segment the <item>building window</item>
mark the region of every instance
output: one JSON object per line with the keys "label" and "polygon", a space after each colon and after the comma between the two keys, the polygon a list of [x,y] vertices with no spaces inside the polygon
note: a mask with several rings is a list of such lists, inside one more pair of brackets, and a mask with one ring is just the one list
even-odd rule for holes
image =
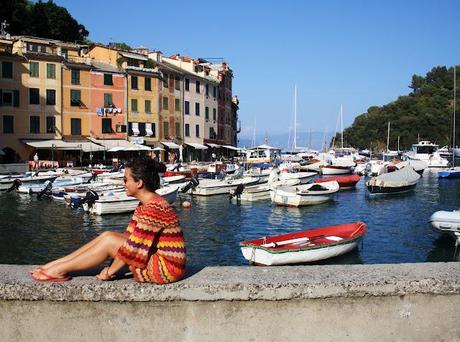
{"label": "building window", "polygon": [[169,122],[165,121],[163,123],[163,133],[165,138],[167,138],[169,135]]}
{"label": "building window", "polygon": [[113,106],[113,101],[112,94],[110,93],[104,93],[104,107],[109,107]]}
{"label": "building window", "polygon": [[200,137],[200,133],[199,126],[197,123],[196,128],[196,137]]}
{"label": "building window", "polygon": [[145,100],[145,113],[151,113],[151,101],[149,100]]}
{"label": "building window", "polygon": [[3,90],[1,93],[2,95],[1,105],[6,106],[13,106],[13,91],[9,90]]}
{"label": "building window", "polygon": [[190,110],[189,105],[190,105],[189,101],[185,101],[184,106],[184,113],[188,115],[190,114]]}
{"label": "building window", "polygon": [[39,77],[39,62],[29,62],[29,67],[30,77]]}
{"label": "building window", "polygon": [[168,88],[168,83],[169,79],[168,74],[163,74],[163,86],[164,88]]}
{"label": "building window", "polygon": [[180,90],[180,79],[177,75],[175,78],[175,88],[176,90]]}
{"label": "building window", "polygon": [[55,125],[55,117],[53,116],[47,116],[46,119],[46,133],[55,133],[56,130]]}
{"label": "building window", "polygon": [[150,77],[146,77],[145,80],[145,90],[147,91],[151,91],[151,79]]}
{"label": "building window", "polygon": [[81,135],[81,119],[77,118],[71,118],[71,135]]}
{"label": "building window", "polygon": [[200,81],[196,81],[196,93],[200,93]]}
{"label": "building window", "polygon": [[112,119],[110,118],[102,118],[102,132],[103,134],[108,133],[113,133],[112,126]]}
{"label": "building window", "polygon": [[180,137],[181,136],[180,131],[180,124],[181,123],[177,122],[175,124],[175,133],[176,137]]}
{"label": "building window", "polygon": [[7,78],[12,79],[13,77],[13,66],[12,62],[3,61],[2,64],[2,78]]}
{"label": "building window", "polygon": [[3,115],[3,133],[8,134],[13,134],[14,132],[14,117],[11,115]]}
{"label": "building window", "polygon": [[56,103],[56,90],[52,89],[47,89],[46,92],[46,105],[55,105]]}
{"label": "building window", "polygon": [[189,91],[189,88],[190,80],[186,78],[185,81],[185,91]]}
{"label": "building window", "polygon": [[50,79],[55,79],[56,77],[56,65],[54,64],[48,63],[46,64],[47,68],[47,78]]}
{"label": "building window", "polygon": [[29,104],[40,104],[39,88],[29,88]]}
{"label": "building window", "polygon": [[113,75],[111,74],[104,74],[104,85],[113,85]]}
{"label": "building window", "polygon": [[175,110],[176,112],[180,112],[181,108],[180,107],[180,99],[176,98],[175,101]]}
{"label": "building window", "polygon": [[195,103],[195,115],[198,116],[200,115],[200,103]]}
{"label": "building window", "polygon": [[214,85],[213,90],[213,97],[216,98],[217,96],[217,89]]}
{"label": "building window", "polygon": [[207,83],[205,86],[205,92],[206,96],[209,96],[209,86]]}
{"label": "building window", "polygon": [[40,117],[38,116],[30,116],[30,133],[40,133]]}
{"label": "building window", "polygon": [[164,96],[166,97],[163,97],[163,109],[167,110],[169,107],[169,101],[168,97]]}
{"label": "building window", "polygon": [[209,108],[207,105],[205,108],[205,117],[206,121],[209,121]]}
{"label": "building window", "polygon": [[136,76],[131,76],[131,89],[138,89],[138,77]]}
{"label": "building window", "polygon": [[189,124],[185,124],[185,136],[188,137],[190,136],[190,126]]}
{"label": "building window", "polygon": [[70,105],[73,106],[80,106],[81,102],[81,91],[79,90],[71,89],[70,92],[71,97],[70,100]]}
{"label": "building window", "polygon": [[216,108],[213,108],[213,121],[216,122]]}
{"label": "building window", "polygon": [[80,83],[80,70],[71,70],[71,84],[79,85]]}
{"label": "building window", "polygon": [[131,99],[131,111],[134,112],[138,112],[138,106],[137,99]]}

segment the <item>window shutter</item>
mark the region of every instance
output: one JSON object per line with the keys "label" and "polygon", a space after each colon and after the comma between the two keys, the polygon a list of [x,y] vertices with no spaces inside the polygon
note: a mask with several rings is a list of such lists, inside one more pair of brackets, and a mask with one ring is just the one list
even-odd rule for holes
{"label": "window shutter", "polygon": [[14,107],[19,107],[20,105],[20,95],[19,90],[14,90],[13,93],[13,103]]}
{"label": "window shutter", "polygon": [[2,89],[0,89],[0,106],[2,106],[2,98],[3,100],[2,93]]}

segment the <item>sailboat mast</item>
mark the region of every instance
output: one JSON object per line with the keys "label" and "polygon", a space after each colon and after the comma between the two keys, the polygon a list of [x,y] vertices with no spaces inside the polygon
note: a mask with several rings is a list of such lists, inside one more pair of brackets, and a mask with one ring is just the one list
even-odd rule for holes
{"label": "sailboat mast", "polygon": [[387,137],[387,152],[389,152],[389,144],[390,128],[390,121],[388,122]]}
{"label": "sailboat mast", "polygon": [[455,153],[454,149],[455,149],[456,138],[455,134],[456,134],[455,124],[456,126],[456,67],[454,64],[454,80],[453,99],[453,130],[452,149],[452,166],[455,166]]}
{"label": "sailboat mast", "polygon": [[295,84],[294,102],[294,150],[298,149],[297,148],[297,89]]}
{"label": "sailboat mast", "polygon": [[342,150],[344,146],[343,139],[343,106],[341,103],[341,144]]}

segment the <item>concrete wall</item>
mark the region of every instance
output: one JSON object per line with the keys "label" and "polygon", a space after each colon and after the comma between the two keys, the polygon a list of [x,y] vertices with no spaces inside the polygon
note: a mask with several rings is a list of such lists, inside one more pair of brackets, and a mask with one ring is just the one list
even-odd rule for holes
{"label": "concrete wall", "polygon": [[0,174],[20,173],[24,173],[30,170],[29,169],[28,163],[11,163],[9,164],[0,164]]}
{"label": "concrete wall", "polygon": [[102,283],[89,276],[73,278],[70,282],[58,284],[35,283],[27,276],[31,266],[0,266],[0,335],[4,341],[46,340],[81,341],[93,340],[108,341],[155,341],[160,340],[189,341],[454,341],[460,340],[460,263],[428,263],[422,264],[331,266],[259,267],[208,267],[180,282],[164,286],[137,284],[131,279],[126,279]]}

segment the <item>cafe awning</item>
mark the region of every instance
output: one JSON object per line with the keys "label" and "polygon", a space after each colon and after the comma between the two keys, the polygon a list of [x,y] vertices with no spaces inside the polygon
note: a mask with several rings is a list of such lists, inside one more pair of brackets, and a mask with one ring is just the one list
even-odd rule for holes
{"label": "cafe awning", "polygon": [[173,142],[163,141],[160,143],[167,147],[171,149],[179,149],[180,147],[180,146]]}
{"label": "cafe awning", "polygon": [[196,149],[202,149],[200,150],[208,149],[208,147],[204,145],[197,143],[186,143],[186,145],[188,145]]}
{"label": "cafe awning", "polygon": [[104,147],[89,141],[74,141],[70,142],[56,139],[51,139],[49,140],[32,140],[24,141],[27,145],[33,147],[37,149],[44,149],[67,150],[81,150],[84,152],[90,152],[103,151]]}
{"label": "cafe awning", "polygon": [[217,144],[211,143],[206,143],[206,145],[210,146],[212,148],[219,148],[222,146]]}
{"label": "cafe awning", "polygon": [[222,147],[232,150],[238,151],[240,149],[233,146],[227,145],[223,145]]}

